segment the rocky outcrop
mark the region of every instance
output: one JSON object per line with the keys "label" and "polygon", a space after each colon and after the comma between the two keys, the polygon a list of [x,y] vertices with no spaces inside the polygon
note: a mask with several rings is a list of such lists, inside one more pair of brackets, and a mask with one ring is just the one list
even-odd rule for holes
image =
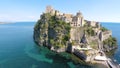
{"label": "rocky outcrop", "polygon": [[[68,14],[59,12],[59,11],[53,9],[53,8],[49,6],[46,8],[46,12],[41,15],[40,18],[36,24],[34,28],[34,41],[41,46],[45,46],[52,50],[52,51],[59,52],[63,52],[68,51],[66,52],[74,53],[74,51],[73,46],[79,46],[81,48],[85,48],[90,47],[97,50],[109,51],[117,47],[116,40],[116,39],[111,37],[112,33],[112,32],[102,27],[99,22],[91,21],[84,20],[84,19],[81,13],[79,12],[75,14],[77,15]],[[78,56],[78,52],[77,50],[77,54]],[[80,52],[79,56],[81,54]]]}
{"label": "rocky outcrop", "polygon": [[70,37],[70,24],[65,22],[66,21],[60,21],[62,20],[58,19],[56,15],[51,15],[48,13],[44,13],[46,14],[42,14],[40,19],[37,23],[34,28],[34,39],[37,44],[41,45],[46,46],[54,51],[59,52],[64,52],[66,49],[67,42],[69,41]]}
{"label": "rocky outcrop", "polygon": [[110,52],[112,50],[116,49],[118,47],[116,45],[111,47],[110,45],[103,45],[103,51],[106,52]]}
{"label": "rocky outcrop", "polygon": [[73,53],[81,59],[84,60],[86,60],[87,56],[84,52],[85,51],[80,51],[75,49]]}
{"label": "rocky outcrop", "polygon": [[117,48],[117,42],[116,38],[115,38],[111,36],[110,37],[104,40],[103,43],[103,51],[110,52],[112,50]]}

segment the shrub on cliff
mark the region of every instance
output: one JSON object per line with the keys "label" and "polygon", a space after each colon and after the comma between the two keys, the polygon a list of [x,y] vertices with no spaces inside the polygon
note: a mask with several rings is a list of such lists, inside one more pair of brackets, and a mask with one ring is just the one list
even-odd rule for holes
{"label": "shrub on cliff", "polygon": [[101,30],[104,32],[108,30],[107,28],[103,27],[101,27]]}
{"label": "shrub on cliff", "polygon": [[103,41],[103,42],[104,45],[108,45],[109,47],[113,47],[117,45],[117,41],[116,38],[112,37],[109,37],[109,38]]}
{"label": "shrub on cliff", "polygon": [[[56,15],[50,15],[49,13],[45,13],[42,15],[41,16],[40,21],[39,19],[34,28],[34,29],[37,33],[38,31],[39,38],[39,42],[36,43],[40,43],[41,41],[41,44],[45,43],[45,42],[52,46],[56,47],[54,48],[59,48],[64,47],[64,44],[65,46],[68,40],[69,42],[70,36],[70,28],[71,30],[70,24],[65,22],[65,21],[60,20]],[[47,36],[44,36],[45,35]]]}
{"label": "shrub on cliff", "polygon": [[86,33],[91,36],[95,36],[95,31],[91,28],[93,27],[87,27],[86,29]]}

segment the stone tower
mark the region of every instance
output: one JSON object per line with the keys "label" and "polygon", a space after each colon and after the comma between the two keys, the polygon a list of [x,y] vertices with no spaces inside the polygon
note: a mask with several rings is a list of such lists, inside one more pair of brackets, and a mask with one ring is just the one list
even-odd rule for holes
{"label": "stone tower", "polygon": [[78,11],[76,15],[78,19],[77,22],[77,23],[79,26],[83,26],[85,23],[84,24],[84,19],[82,14],[79,10],[79,13]]}
{"label": "stone tower", "polygon": [[55,11],[53,7],[49,5],[49,6],[46,7],[46,13],[49,13],[53,15],[55,14]]}
{"label": "stone tower", "polygon": [[51,7],[50,5],[46,7],[46,13],[49,13],[53,10],[52,5]]}
{"label": "stone tower", "polygon": [[84,25],[85,23],[84,24],[84,19],[81,12],[79,10],[79,12],[75,14],[77,15],[73,17],[72,22],[72,26],[80,27]]}

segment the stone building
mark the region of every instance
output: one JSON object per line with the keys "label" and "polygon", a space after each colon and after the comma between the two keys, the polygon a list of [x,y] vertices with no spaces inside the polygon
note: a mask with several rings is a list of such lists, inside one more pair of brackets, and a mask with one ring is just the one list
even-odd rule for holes
{"label": "stone building", "polygon": [[84,24],[84,19],[81,12],[79,12],[76,14],[77,15],[72,18],[71,26],[74,26],[79,27],[84,25],[85,23]]}
{"label": "stone building", "polygon": [[51,6],[47,6],[46,9],[45,13],[51,13],[49,14],[54,15],[55,13],[55,11],[53,7]]}
{"label": "stone building", "polygon": [[73,27],[80,27],[84,25],[85,24],[84,19],[81,12],[76,13],[76,15],[75,16],[71,14],[62,13],[57,10],[56,10],[51,6],[47,6],[46,9],[46,13],[50,13],[51,15],[55,15],[55,13],[57,17],[62,20],[68,23],[71,23],[69,24]]}
{"label": "stone building", "polygon": [[86,24],[87,22],[89,26],[100,28],[101,27],[100,23],[95,21],[91,21],[85,20]]}
{"label": "stone building", "polygon": [[[47,6],[46,9],[46,13],[50,13],[52,15],[56,15],[58,19],[59,19],[66,22],[66,23],[70,23],[71,27],[75,27],[73,28],[71,28],[70,33],[70,35],[71,39],[69,40],[79,42],[81,41],[81,37],[83,34],[82,35],[83,31],[83,30],[79,28],[75,28],[78,27],[83,27],[85,23],[86,25],[86,23],[90,26],[94,27],[98,27],[101,25],[99,23],[94,21],[90,21],[84,20],[84,18],[81,12],[80,11],[76,13],[76,15],[69,14],[67,13],[63,13],[59,11],[54,9],[53,7],[49,6]],[[94,28],[94,30],[96,33],[96,35],[99,30],[98,28]]]}
{"label": "stone building", "polygon": [[93,27],[96,27],[97,22],[93,21],[90,21],[90,25]]}
{"label": "stone building", "polygon": [[61,20],[62,20],[68,23],[72,22],[72,19],[73,15],[71,14],[63,14],[61,18]]}

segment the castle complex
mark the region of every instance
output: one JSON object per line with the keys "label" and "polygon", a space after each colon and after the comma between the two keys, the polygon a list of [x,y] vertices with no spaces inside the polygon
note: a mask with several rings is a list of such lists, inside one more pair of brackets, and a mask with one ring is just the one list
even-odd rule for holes
{"label": "castle complex", "polygon": [[[50,13],[52,15],[56,15],[57,17],[58,18],[63,21],[68,22],[66,23],[70,23],[71,27],[82,27],[87,23],[89,26],[94,27],[96,27],[92,29],[97,33],[95,34],[98,34],[102,31],[100,30],[101,26],[99,22],[92,21],[84,20],[84,18],[81,12],[80,11],[76,13],[76,15],[65,13],[59,12],[61,11],[56,10],[51,6],[47,6],[46,9],[45,13]],[[76,29],[72,28],[71,31],[70,35],[71,33],[71,40],[76,40],[76,39],[80,41],[79,34],[80,35],[78,31],[80,30],[78,29],[74,28]],[[103,41],[112,35],[110,31],[108,31],[105,35],[105,32],[102,32],[101,37],[100,35],[101,41]],[[79,39],[77,39],[78,37]]]}
{"label": "castle complex", "polygon": [[[53,7],[47,5],[46,10],[40,17],[40,21],[39,19],[38,21],[34,28],[34,38],[35,42],[41,46],[45,46],[49,48],[51,50],[59,53],[60,52],[68,52],[73,54],[84,61],[88,62],[92,62],[93,63],[97,61],[99,64],[99,60],[104,62],[105,64],[107,59],[107,58],[104,52],[105,51],[109,51],[116,48],[116,39],[112,37],[112,32],[104,27],[101,26],[99,22],[85,20],[81,12],[77,12],[75,15],[66,13],[63,13],[59,11],[54,9]],[[111,67],[114,68],[116,67]]]}
{"label": "castle complex", "polygon": [[50,6],[47,6],[46,9],[46,13],[50,13],[51,15],[55,15],[56,14],[58,18],[68,23],[70,23],[70,24],[73,28],[74,26],[77,27],[83,26],[85,23],[84,19],[81,12],[77,12],[75,16],[71,14],[62,13],[57,10],[54,10],[54,8]]}
{"label": "castle complex", "polygon": [[95,27],[97,26],[100,27],[100,23],[98,22],[92,21],[84,20],[84,18],[81,12],[80,11],[76,13],[76,15],[65,13],[59,12],[61,11],[56,10],[51,6],[47,6],[46,9],[45,13],[50,13],[51,15],[55,15],[56,13],[56,15],[59,19],[64,21],[68,23],[70,23],[71,27],[79,27],[84,26],[85,23],[88,23],[90,26]]}

